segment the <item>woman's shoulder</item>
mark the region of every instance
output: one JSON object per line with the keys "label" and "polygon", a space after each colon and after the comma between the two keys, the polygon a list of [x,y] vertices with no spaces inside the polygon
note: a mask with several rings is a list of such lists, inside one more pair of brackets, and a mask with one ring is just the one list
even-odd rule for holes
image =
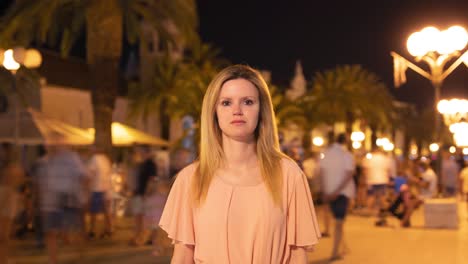
{"label": "woman's shoulder", "polygon": [[293,174],[297,175],[301,175],[303,173],[302,170],[295,161],[287,157],[282,157],[281,160],[281,165],[283,172],[284,172],[289,175]]}
{"label": "woman's shoulder", "polygon": [[177,173],[176,177],[176,181],[188,182],[189,181],[192,179],[195,172],[198,166],[198,162],[193,162],[182,169]]}

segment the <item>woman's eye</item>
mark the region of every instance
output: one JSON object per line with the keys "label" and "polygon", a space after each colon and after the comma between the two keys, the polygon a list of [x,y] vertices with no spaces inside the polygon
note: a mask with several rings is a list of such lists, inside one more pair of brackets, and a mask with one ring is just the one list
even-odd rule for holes
{"label": "woman's eye", "polygon": [[222,102],[221,100],[221,105],[224,106],[229,106],[230,105],[230,101],[224,100]]}
{"label": "woman's eye", "polygon": [[245,105],[250,105],[254,104],[254,101],[250,99],[246,99],[244,102]]}

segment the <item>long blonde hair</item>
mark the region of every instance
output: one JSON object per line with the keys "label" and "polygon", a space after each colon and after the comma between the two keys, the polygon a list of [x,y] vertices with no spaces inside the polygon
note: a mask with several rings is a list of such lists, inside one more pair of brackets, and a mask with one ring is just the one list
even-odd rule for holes
{"label": "long blonde hair", "polygon": [[270,94],[266,83],[260,73],[256,70],[248,66],[242,65],[233,65],[224,69],[216,75],[209,85],[204,97],[203,102],[201,116],[201,126],[200,153],[198,165],[195,172],[192,188],[195,204],[200,205],[205,201],[210,184],[217,169],[221,167],[224,159],[224,154],[222,146],[222,133],[217,120],[216,113],[216,108],[218,101],[220,92],[223,84],[230,80],[239,79],[244,79],[251,82],[259,91],[260,109],[258,125],[255,131],[256,145],[256,150],[262,177],[275,203],[279,206],[282,199],[281,193],[282,185],[282,178],[281,159],[286,156],[280,151],[277,130],[276,121]]}

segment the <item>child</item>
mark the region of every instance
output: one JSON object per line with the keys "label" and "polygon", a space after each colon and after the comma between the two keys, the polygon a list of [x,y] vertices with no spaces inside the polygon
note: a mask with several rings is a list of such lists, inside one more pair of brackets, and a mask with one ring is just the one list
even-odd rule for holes
{"label": "child", "polygon": [[[143,225],[144,231],[142,236],[136,242],[137,245],[141,245],[145,243],[152,243],[154,249],[152,253],[157,256],[162,254],[162,248],[160,244],[157,240],[157,236],[159,227],[158,224],[168,196],[170,185],[167,180],[163,180],[159,178],[154,178],[148,185],[145,195],[144,202],[144,214]],[[147,240],[149,235],[151,238],[151,242]]]}

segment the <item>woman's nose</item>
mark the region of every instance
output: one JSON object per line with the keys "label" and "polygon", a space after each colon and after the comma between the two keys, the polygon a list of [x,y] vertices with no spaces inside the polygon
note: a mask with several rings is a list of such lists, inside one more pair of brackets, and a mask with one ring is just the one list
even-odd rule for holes
{"label": "woman's nose", "polygon": [[242,115],[242,109],[240,104],[233,104],[233,114],[236,115]]}

